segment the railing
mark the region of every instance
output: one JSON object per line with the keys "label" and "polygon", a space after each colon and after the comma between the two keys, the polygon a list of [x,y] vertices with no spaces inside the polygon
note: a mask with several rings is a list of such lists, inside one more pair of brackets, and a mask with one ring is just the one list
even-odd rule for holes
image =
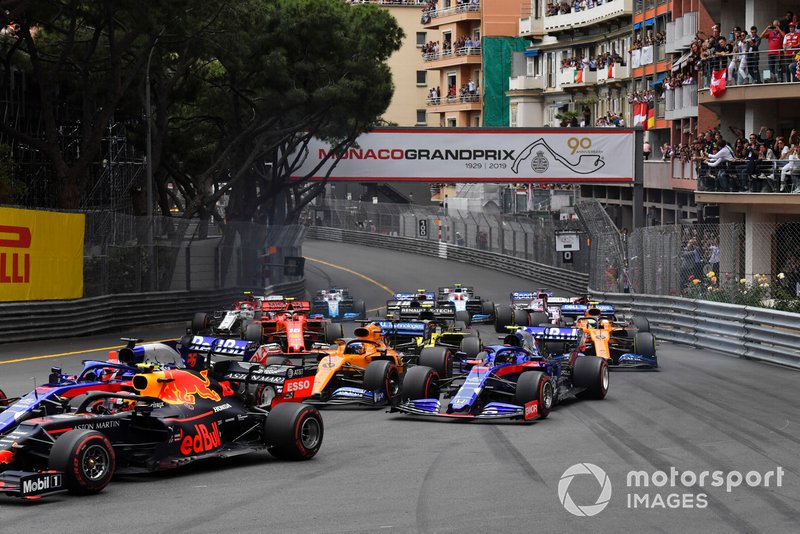
{"label": "railing", "polygon": [[[581,11],[562,14],[545,16],[543,25],[545,32],[559,31],[596,24],[600,22],[622,16],[633,14],[633,0],[608,0],[606,3]],[[544,4],[543,9],[546,15],[548,6]]]}
{"label": "railing", "polygon": [[429,106],[450,105],[468,103],[479,103],[482,97],[478,94],[468,94],[466,95],[448,96],[426,99],[426,105]]}
{"label": "railing", "polygon": [[[781,184],[781,172],[789,160],[759,160],[754,162],[739,161],[731,162],[727,168],[711,168],[705,163],[700,164],[698,169],[699,191],[747,191],[755,193],[769,193],[780,192]],[[788,174],[786,184],[787,192],[791,193],[795,188],[800,190],[800,169]],[[726,176],[721,181],[720,172],[725,172]]]}
{"label": "railing", "polygon": [[616,309],[647,317],[650,322],[651,330],[658,339],[716,351],[742,358],[759,360],[800,369],[800,315],[761,308],[674,297],[632,294],[606,293],[591,291],[592,296],[614,305]]}
{"label": "railing", "polygon": [[713,70],[727,69],[726,87],[730,88],[743,85],[796,84],[800,83],[793,68],[796,64],[792,55],[786,55],[782,53],[772,54],[766,49],[759,52],[722,56],[705,60],[702,64],[701,90],[709,89]]}
{"label": "railing", "polygon": [[[423,15],[422,24],[428,24],[433,19],[445,17],[452,15],[466,13],[480,13],[480,2],[477,0],[470,0],[466,2],[451,0],[455,5],[448,7],[428,11]],[[425,14],[429,17],[426,19]]]}
{"label": "railing", "polygon": [[[210,311],[230,304],[246,288],[229,288],[224,290],[206,291],[176,291],[122,294],[66,301],[45,301],[8,303],[0,304],[0,340],[5,343],[87,335],[137,326],[179,322],[188,322],[195,311]],[[280,294],[296,297],[303,297],[306,282],[302,279],[297,281],[279,284],[256,290],[257,293]]]}
{"label": "railing", "polygon": [[450,49],[437,52],[429,52],[423,54],[423,60],[426,62],[447,59],[451,59],[456,57],[469,56],[481,56],[481,47],[479,43],[478,45],[461,47],[454,50]]}
{"label": "railing", "polygon": [[[615,81],[622,81],[629,78],[629,70],[627,65],[616,63],[611,66],[597,67],[596,83],[600,84],[603,83],[607,83]],[[610,69],[610,75],[608,74]]]}
{"label": "railing", "polygon": [[668,53],[674,53],[689,48],[698,30],[698,12],[689,12],[671,22],[668,22],[666,26],[666,42],[665,51]]}
{"label": "railing", "polygon": [[698,114],[698,91],[696,83],[671,89],[665,90],[665,119],[672,120],[683,118],[696,117]]}
{"label": "railing", "polygon": [[542,75],[538,76],[518,76],[510,78],[509,86],[509,90],[542,90],[546,89],[546,77]]}
{"label": "railing", "polygon": [[579,86],[593,84],[597,83],[598,71],[587,68],[583,69],[573,68],[565,68],[560,70],[558,77],[558,82],[560,86]]}

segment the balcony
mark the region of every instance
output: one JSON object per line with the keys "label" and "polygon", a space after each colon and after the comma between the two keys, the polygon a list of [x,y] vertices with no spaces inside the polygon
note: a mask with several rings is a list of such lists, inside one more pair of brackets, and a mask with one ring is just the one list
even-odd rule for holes
{"label": "balcony", "polygon": [[755,54],[750,54],[744,60],[754,68],[748,70],[747,74],[743,79],[739,73],[735,76],[727,79],[725,92],[718,96],[711,95],[708,88],[711,77],[710,72],[710,67],[707,63],[703,65],[702,82],[699,99],[700,104],[718,107],[730,103],[741,103],[794,100],[789,105],[795,104],[800,94],[800,84],[796,78],[792,78],[788,72],[778,73],[772,73],[769,68],[769,61],[768,50],[762,50]]}
{"label": "balcony", "polygon": [[474,2],[458,5],[455,0],[449,0],[449,3],[444,0],[440,0],[439,4],[449,4],[435,10],[431,10],[423,13],[421,21],[424,27],[432,29],[444,24],[468,20],[481,20],[481,7],[479,2]]}
{"label": "balcony", "polygon": [[694,117],[698,117],[698,88],[696,84],[692,84],[665,91],[665,120],[673,120]]}
{"label": "balcony", "polygon": [[689,12],[672,22],[668,22],[666,26],[666,42],[665,49],[666,53],[675,53],[689,48],[698,30],[698,12]]}
{"label": "balcony", "polygon": [[595,85],[597,82],[597,78],[598,72],[587,69],[565,68],[558,73],[557,80],[559,85],[563,88],[567,88],[584,87],[588,85]]}
{"label": "balcony", "polygon": [[481,64],[481,46],[471,46],[459,48],[454,51],[451,49],[423,54],[423,60],[427,69],[436,69],[465,64]]}
{"label": "balcony", "polygon": [[[543,33],[547,33],[563,31],[592,25],[611,20],[618,17],[633,15],[633,0],[611,0],[603,4],[582,11],[556,15],[545,16],[543,20]],[[542,9],[546,10],[547,6],[543,4]]]}
{"label": "balcony", "polygon": [[435,113],[439,113],[451,111],[481,111],[481,95],[477,94],[472,95],[466,94],[467,95],[448,96],[437,98],[430,98],[425,101],[429,111]]}
{"label": "balcony", "polygon": [[528,17],[524,18],[521,18],[519,24],[519,37],[541,37],[545,35],[544,26],[544,19],[540,17],[536,18],[532,17]]}
{"label": "balcony", "polygon": [[608,66],[602,68],[598,68],[597,72],[596,81],[597,84],[603,84],[626,81],[629,77],[629,66],[614,63],[610,70]]}
{"label": "balcony", "polygon": [[546,76],[518,76],[510,78],[509,85],[509,91],[524,91],[537,90],[542,91],[546,89]]}

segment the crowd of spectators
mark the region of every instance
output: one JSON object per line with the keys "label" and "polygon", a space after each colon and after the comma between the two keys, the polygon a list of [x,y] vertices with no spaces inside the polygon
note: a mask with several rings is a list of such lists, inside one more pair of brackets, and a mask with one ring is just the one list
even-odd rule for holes
{"label": "crowd of spectators", "polygon": [[666,32],[656,32],[648,31],[647,35],[643,39],[639,38],[636,39],[632,42],[629,53],[630,53],[634,50],[640,49],[644,47],[656,45],[663,45],[666,41]]}
{"label": "crowd of spectators", "polygon": [[597,56],[588,57],[578,56],[574,56],[566,58],[562,58],[561,65],[561,69],[574,68],[588,69],[590,71],[594,71],[605,68],[613,63],[625,65],[621,57],[615,50],[611,52],[606,52]]}
{"label": "crowd of spectators", "polygon": [[443,98],[447,103],[464,102],[471,102],[478,101],[479,97],[479,85],[471,77],[467,82],[463,83],[459,89],[455,84],[451,84],[448,88],[446,94],[443,95],[439,87],[433,87],[429,89],[427,100],[429,105],[440,105]]}
{"label": "crowd of spectators", "polygon": [[421,47],[421,51],[423,58],[430,59],[435,59],[441,56],[458,55],[468,55],[472,54],[474,50],[480,50],[481,44],[480,39],[473,39],[465,35],[458,38],[454,42],[447,40],[442,43],[438,41],[430,41]]}
{"label": "crowd of spectators", "polygon": [[550,16],[580,12],[608,3],[614,0],[573,0],[571,1],[566,1],[554,2],[548,5],[546,9],[546,16]]}
{"label": "crowd of spectators", "polygon": [[625,127],[625,122],[623,117],[619,114],[608,111],[605,116],[600,116],[596,121],[595,126],[600,127]]}

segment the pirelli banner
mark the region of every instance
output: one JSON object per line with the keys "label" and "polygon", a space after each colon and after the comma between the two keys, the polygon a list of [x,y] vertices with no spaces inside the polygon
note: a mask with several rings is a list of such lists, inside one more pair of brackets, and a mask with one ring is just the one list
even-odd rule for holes
{"label": "pirelli banner", "polygon": [[[519,129],[440,128],[428,129],[380,128],[359,137],[355,146],[340,156],[330,176],[331,181],[517,182],[632,183],[634,174],[634,131],[621,129]],[[314,171],[330,151],[330,145],[315,139],[309,145],[309,151],[302,165],[294,175],[297,180],[311,174],[314,179],[322,179],[330,167],[329,163]]]}
{"label": "pirelli banner", "polygon": [[0,208],[0,301],[48,300],[81,298],[83,294],[83,259],[85,216],[81,214],[72,214],[11,208]]}

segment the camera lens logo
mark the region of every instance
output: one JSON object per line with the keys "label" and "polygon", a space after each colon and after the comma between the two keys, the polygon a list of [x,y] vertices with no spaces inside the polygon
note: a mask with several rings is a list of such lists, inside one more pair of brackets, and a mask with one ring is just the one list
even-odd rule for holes
{"label": "camera lens logo", "polygon": [[[563,473],[558,485],[558,495],[561,503],[567,511],[576,516],[583,517],[590,517],[598,514],[605,509],[609,502],[612,494],[612,489],[610,480],[604,470],[594,464],[588,463],[579,463],[570,467]],[[588,505],[578,506],[572,499],[568,492],[571,482],[576,475],[593,475],[601,488],[600,493],[593,505]]]}

